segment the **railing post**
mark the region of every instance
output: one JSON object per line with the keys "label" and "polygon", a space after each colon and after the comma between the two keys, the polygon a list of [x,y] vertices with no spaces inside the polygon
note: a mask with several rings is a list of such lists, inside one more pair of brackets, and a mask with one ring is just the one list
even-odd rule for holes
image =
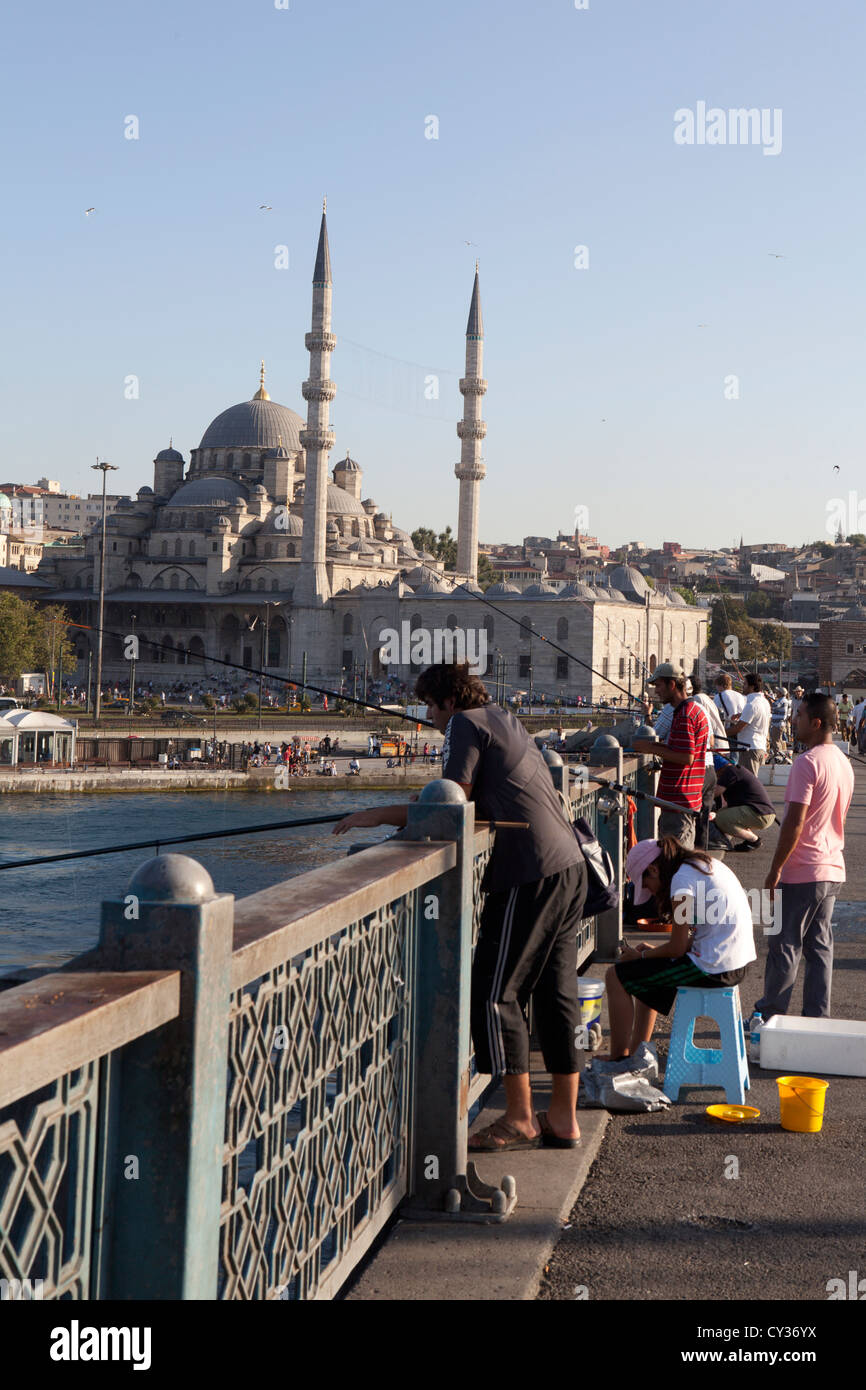
{"label": "railing post", "polygon": [[473,902],[474,809],[456,782],[438,779],[427,784],[409,810],[405,840],[455,840],[457,847],[457,866],[418,889],[414,1070],[414,1114],[407,1196],[400,1210],[402,1216],[426,1220],[503,1221],[515,1205],[514,1179],[505,1179],[501,1189],[483,1182],[467,1159]]}
{"label": "railing post", "polygon": [[[658,808],[651,802],[641,799],[637,803],[637,812],[635,824],[636,832],[639,840],[656,838],[657,828]],[[649,757],[640,755],[641,766],[638,775],[638,789],[649,795],[655,795],[657,776],[653,769],[653,760]]]}
{"label": "railing post", "polygon": [[222,1166],[224,1143],[233,910],[233,894],[216,894],[208,872],[189,856],[167,854],[149,860],[136,871],[122,900],[104,902],[98,964],[104,970],[175,969],[181,972],[180,1013],[175,1020],[126,1046],[115,1058],[117,1090],[111,1171],[107,1174],[108,1208],[101,1262],[105,1270],[102,1298],[124,1299],[214,1300],[217,1293]]}

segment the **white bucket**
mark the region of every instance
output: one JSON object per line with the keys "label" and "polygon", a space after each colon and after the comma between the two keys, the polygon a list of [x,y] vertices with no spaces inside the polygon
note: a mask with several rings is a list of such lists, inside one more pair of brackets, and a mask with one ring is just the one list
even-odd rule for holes
{"label": "white bucket", "polygon": [[602,1001],[605,990],[604,981],[587,978],[578,978],[578,990],[580,1003],[581,1023],[585,1027],[600,1019],[601,1015]]}

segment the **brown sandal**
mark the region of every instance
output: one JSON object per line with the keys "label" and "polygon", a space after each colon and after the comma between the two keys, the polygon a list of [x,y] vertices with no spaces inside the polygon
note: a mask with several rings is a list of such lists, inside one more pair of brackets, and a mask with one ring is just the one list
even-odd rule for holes
{"label": "brown sandal", "polygon": [[532,1138],[527,1137],[511,1123],[500,1117],[490,1125],[470,1136],[468,1146],[469,1152],[496,1152],[510,1150],[529,1150],[541,1147],[542,1137],[540,1133]]}

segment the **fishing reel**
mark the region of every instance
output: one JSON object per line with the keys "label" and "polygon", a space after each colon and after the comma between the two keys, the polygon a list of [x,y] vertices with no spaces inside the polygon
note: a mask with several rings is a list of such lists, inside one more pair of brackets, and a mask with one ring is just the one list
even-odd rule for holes
{"label": "fishing reel", "polygon": [[596,804],[597,812],[606,823],[612,816],[623,817],[626,813],[625,796],[614,788],[605,788],[599,793]]}

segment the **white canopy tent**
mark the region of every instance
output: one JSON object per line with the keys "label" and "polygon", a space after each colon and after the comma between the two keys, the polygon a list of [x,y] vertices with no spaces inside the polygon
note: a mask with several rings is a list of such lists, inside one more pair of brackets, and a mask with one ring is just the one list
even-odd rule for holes
{"label": "white canopy tent", "polygon": [[75,725],[62,717],[35,710],[12,710],[0,719],[0,765],[70,765],[74,764],[76,731]]}

